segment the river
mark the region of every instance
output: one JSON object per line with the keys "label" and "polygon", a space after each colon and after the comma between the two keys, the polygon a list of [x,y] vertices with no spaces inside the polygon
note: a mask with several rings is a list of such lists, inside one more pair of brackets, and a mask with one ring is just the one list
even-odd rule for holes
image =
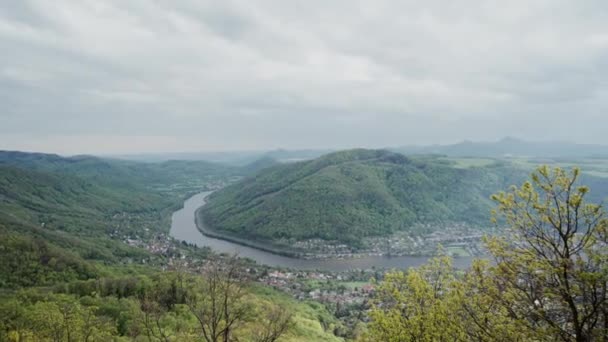
{"label": "river", "polygon": [[[237,254],[241,257],[246,257],[254,260],[258,263],[278,267],[285,267],[297,269],[339,271],[354,269],[389,268],[403,269],[421,265],[427,261],[429,257],[405,256],[399,257],[377,256],[366,256],[358,258],[310,260],[293,258],[282,256],[223,240],[204,236],[197,228],[195,221],[195,211],[205,204],[205,198],[212,192],[204,192],[193,196],[185,201],[183,208],[173,213],[170,235],[179,241],[184,241],[201,247],[206,246],[219,253]],[[454,265],[459,268],[466,268],[471,264],[472,258],[468,257],[454,258]]]}

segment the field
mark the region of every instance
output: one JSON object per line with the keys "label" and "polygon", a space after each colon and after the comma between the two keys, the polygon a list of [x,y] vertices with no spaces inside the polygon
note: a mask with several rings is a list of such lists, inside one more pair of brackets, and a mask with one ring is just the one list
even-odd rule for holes
{"label": "field", "polygon": [[484,167],[495,164],[498,160],[491,158],[472,158],[474,157],[469,158],[465,157],[460,158],[453,157],[439,158],[446,161],[453,163],[454,168],[463,168],[480,167]]}
{"label": "field", "polygon": [[579,159],[567,158],[528,158],[524,157],[494,158],[462,157],[442,157],[438,160],[448,161],[453,167],[463,169],[475,167],[486,167],[501,162],[507,162],[522,168],[531,170],[540,165],[558,166],[564,168],[569,168],[578,167],[587,175],[598,177],[608,178],[608,159],[598,158],[583,158]]}
{"label": "field", "polygon": [[542,165],[558,166],[564,168],[568,168],[579,167],[584,174],[599,177],[608,178],[608,159],[592,158],[573,159],[557,158],[554,159],[550,158],[537,159],[519,158],[509,158],[507,160],[518,166],[529,169]]}

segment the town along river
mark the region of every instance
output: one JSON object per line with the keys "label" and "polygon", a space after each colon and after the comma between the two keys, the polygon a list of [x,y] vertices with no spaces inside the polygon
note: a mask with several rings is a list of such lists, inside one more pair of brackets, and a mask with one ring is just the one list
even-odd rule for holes
{"label": "town along river", "polygon": [[[403,269],[424,264],[430,258],[415,256],[401,256],[397,257],[381,256],[365,256],[353,258],[337,259],[299,259],[279,255],[227,241],[206,236],[201,233],[196,226],[195,217],[196,210],[205,204],[205,198],[211,192],[204,192],[193,196],[184,202],[184,207],[173,213],[170,235],[178,241],[182,241],[202,247],[209,247],[214,251],[219,253],[238,254],[238,256],[252,259],[261,264],[278,267],[284,267],[298,269],[341,271],[352,269],[391,268]],[[454,258],[454,265],[459,268],[466,268],[473,262],[471,257]]]}

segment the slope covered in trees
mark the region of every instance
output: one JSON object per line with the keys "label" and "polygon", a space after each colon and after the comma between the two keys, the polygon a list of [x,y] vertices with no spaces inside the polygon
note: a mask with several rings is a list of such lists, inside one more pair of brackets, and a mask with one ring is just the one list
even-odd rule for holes
{"label": "slope covered in trees", "polygon": [[137,233],[142,227],[122,225],[114,217],[118,215],[140,218],[140,222],[161,220],[170,213],[175,204],[174,198],[150,191],[136,185],[110,186],[68,174],[34,171],[14,166],[0,165],[0,253],[2,257],[0,264],[0,282],[3,287],[46,285],[59,281],[89,278],[98,274],[97,269],[90,261],[116,263],[123,259],[148,257],[145,251],[130,247],[110,237],[112,233],[120,231],[119,239]]}
{"label": "slope covered in trees", "polygon": [[122,241],[126,239],[147,239],[168,232],[170,216],[181,204],[186,195],[199,189],[210,180],[220,181],[239,173],[240,170],[206,162],[173,161],[162,163],[139,163],[85,156],[67,158],[49,154],[0,151],[0,287],[14,287],[48,285],[56,282],[95,277],[104,273],[99,270],[98,263],[114,265],[152,257],[147,251],[129,246]]}
{"label": "slope covered in trees", "polygon": [[411,159],[402,155],[382,150],[351,150],[330,154],[314,160],[276,166],[263,170],[258,174],[212,194],[209,202],[200,212],[203,223],[214,230],[244,237],[266,240],[286,238],[302,239],[317,238],[354,243],[366,236],[384,235],[400,230],[408,229],[417,223],[465,222],[474,225],[489,224],[490,195],[494,192],[516,182],[526,176],[524,171],[500,164],[482,168],[458,169],[434,159]]}
{"label": "slope covered in trees", "polygon": [[173,160],[156,163],[137,162],[115,159],[108,159],[84,155],[80,156],[66,157],[52,154],[17,152],[19,151],[0,151],[0,166],[11,166],[38,172],[75,176],[81,179],[105,185],[115,186],[163,187],[184,184],[190,184],[196,181],[200,184],[201,181],[213,179],[223,179],[234,176],[245,174],[248,170],[204,161],[195,161]]}
{"label": "slope covered in trees", "polygon": [[241,273],[241,268],[231,260],[227,262],[210,262],[201,276],[178,271],[170,272],[152,272],[148,275],[98,277],[97,279],[60,282],[49,288],[32,288],[12,294],[0,293],[0,341],[201,341],[212,342],[241,340],[246,341],[273,342],[280,338],[284,341],[341,341],[330,332],[338,322],[323,306],[310,302],[299,302],[285,294],[269,288],[264,288],[251,284],[246,273]]}
{"label": "slope covered in trees", "polygon": [[[185,196],[208,185],[217,186],[228,179],[250,171],[202,162],[172,161],[161,163],[136,163],[88,157],[63,158],[55,155],[0,152],[0,341],[230,341],[234,340],[273,341],[280,337],[295,341],[338,341],[331,329],[340,322],[319,304],[299,302],[286,295],[250,282],[250,263],[216,255],[207,250],[183,245],[167,237],[171,213],[181,205]],[[164,251],[146,249],[158,241],[168,248]],[[125,241],[139,241],[138,247],[128,245]]]}

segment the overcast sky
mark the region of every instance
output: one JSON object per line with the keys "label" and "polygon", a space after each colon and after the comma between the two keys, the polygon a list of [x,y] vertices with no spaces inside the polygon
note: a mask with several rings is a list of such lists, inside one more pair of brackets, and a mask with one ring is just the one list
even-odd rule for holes
{"label": "overcast sky", "polygon": [[457,1],[319,1],[83,0],[0,1],[0,149],[34,150],[67,154],[313,148],[375,147],[454,142],[464,139],[497,140],[506,135],[535,140],[561,140],[608,144],[608,1],[577,1]]}

